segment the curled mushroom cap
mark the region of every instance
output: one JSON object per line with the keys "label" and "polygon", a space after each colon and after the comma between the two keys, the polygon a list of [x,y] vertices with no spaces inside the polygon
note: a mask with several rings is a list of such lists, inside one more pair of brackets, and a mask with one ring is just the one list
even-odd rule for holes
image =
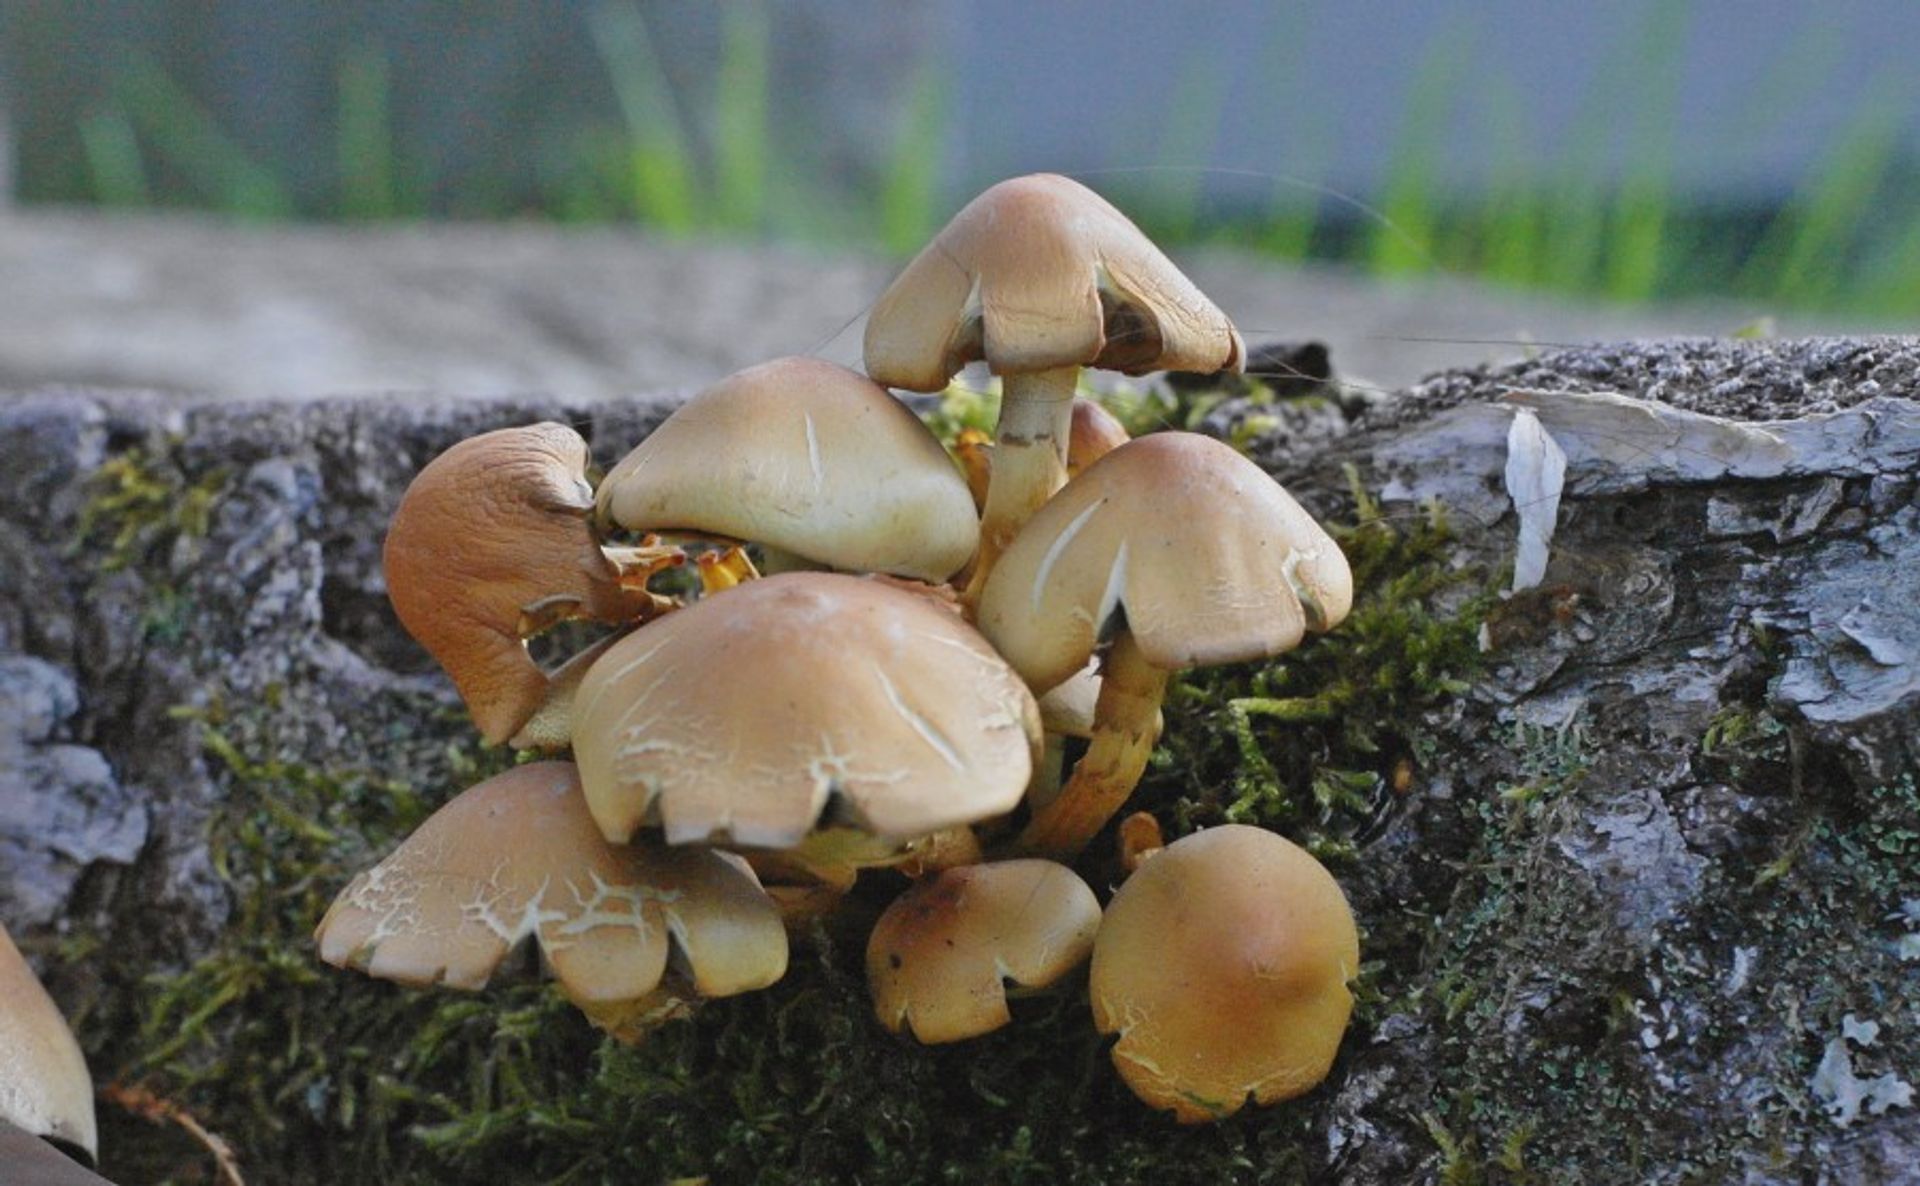
{"label": "curled mushroom cap", "polygon": [[978,524],[966,482],[932,433],[887,391],[862,375],[821,360],[795,356],[756,366],[731,376],[685,403],[620,462],[602,483],[597,500],[601,517],[633,530],[690,530],[761,542],[828,566],[942,581],[964,565],[977,546]]}
{"label": "curled mushroom cap", "polygon": [[1169,432],[1140,437],[1114,449],[1074,479],[1018,533],[986,584],[980,604],[979,628],[1036,689],[1048,690],[1079,671],[1093,654],[1101,629],[1118,609],[1146,661],[1166,671],[1268,657],[1293,649],[1307,629],[1327,630],[1344,618],[1351,604],[1351,574],[1337,544],[1274,480],[1229,446],[1198,434]]}
{"label": "curled mushroom cap", "polygon": [[932,600],[881,582],[834,574],[792,573],[755,580],[651,623],[622,640],[588,672],[577,697],[573,741],[590,807],[607,839],[624,842],[641,825],[660,822],[670,844],[724,840],[748,847],[787,848],[800,845],[835,798],[830,821],[898,842],[1006,812],[1017,803],[1030,775],[1039,737],[1038,705],[1017,676],[970,626]]}
{"label": "curled mushroom cap", "polygon": [[950,868],[917,883],[887,908],[872,933],[867,950],[867,971],[878,1019],[893,1033],[910,1026],[918,1041],[931,1044],[962,1040],[995,1030],[1009,1022],[1006,982],[1032,990],[1052,984],[1088,959],[1100,921],[1099,904],[1086,884],[1067,867],[1045,860],[1015,860]]}
{"label": "curled mushroom cap", "polygon": [[1353,1004],[1347,984],[1360,964],[1356,927],[1338,884],[1311,856],[1283,838],[1256,828],[1232,824],[1183,837],[1140,865],[1111,900],[1095,943],[1089,982],[1096,1024],[1102,1033],[1121,1035],[1111,1058],[1134,1093],[1154,1108],[1171,1109],[1183,1124],[1216,1120],[1237,1112],[1250,1096],[1260,1105],[1300,1095],[1320,1082],[1331,1068]]}
{"label": "curled mushroom cap", "polygon": [[97,1158],[97,1134],[92,1085],[82,1052],[59,1011],[4,929],[0,926],[0,1124],[10,1124],[26,1132],[84,1150],[89,1158]]}
{"label": "curled mushroom cap", "polygon": [[911,390],[937,391],[968,362],[984,359],[996,373],[1011,374],[1087,365],[1137,374],[1162,369],[1210,372],[1237,368],[1245,349],[1231,323],[1127,217],[1086,187],[1058,175],[1038,174],[999,182],[964,207],[895,280],[870,312],[863,345],[867,373],[880,383]]}
{"label": "curled mushroom cap", "polygon": [[507,741],[539,710],[549,691],[549,680],[525,649],[525,636],[568,617],[620,622],[645,615],[653,604],[643,588],[622,586],[619,568],[598,545],[588,525],[594,497],[585,477],[589,450],[577,433],[562,424],[543,423],[486,433],[458,443],[428,464],[410,484],[392,521],[385,545],[384,564],[390,598],[402,624],[446,670],[488,742]]}
{"label": "curled mushroom cap", "polygon": [[567,996],[597,1018],[638,1003],[658,1004],[671,957],[685,984],[668,989],[707,999],[765,987],[784,975],[788,946],[778,912],[748,870],[717,851],[641,846],[623,850],[606,844],[587,809],[573,763],[543,762],[518,766],[461,793],[424,822],[393,854],[358,876],[338,897],[315,932],[322,960],[405,984],[482,988],[515,946],[533,936]]}

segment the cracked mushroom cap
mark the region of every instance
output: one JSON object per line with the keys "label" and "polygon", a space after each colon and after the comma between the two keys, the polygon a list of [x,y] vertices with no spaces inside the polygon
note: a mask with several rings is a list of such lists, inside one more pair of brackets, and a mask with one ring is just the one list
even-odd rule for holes
{"label": "cracked mushroom cap", "polygon": [[727,842],[751,848],[792,848],[804,842],[821,818],[899,843],[1009,811],[1022,797],[1040,740],[1038,709],[1032,694],[982,637],[951,612],[922,596],[879,581],[833,574],[790,573],[752,581],[657,620],[621,640],[588,674],[575,701],[574,742],[589,805],[607,839],[622,843],[643,825],[661,824],[669,844]]}
{"label": "cracked mushroom cap", "polygon": [[9,1124],[28,1133],[86,1151],[88,1159],[97,1159],[97,1135],[92,1083],[82,1052],[58,1009],[4,929],[0,925],[0,1123]]}
{"label": "cracked mushroom cap", "polygon": [[939,391],[966,363],[984,359],[996,374],[1013,374],[1087,365],[1135,374],[1164,369],[1209,372],[1239,369],[1245,348],[1231,323],[1132,222],[1092,190],[1062,176],[1038,174],[999,182],[964,207],[891,284],[869,314],[864,343],[865,368],[875,382],[922,392]]}
{"label": "cracked mushroom cap", "polygon": [[887,908],[871,935],[865,961],[878,1020],[893,1033],[909,1026],[920,1043],[933,1044],[957,1041],[987,1033],[1008,1024],[1007,983],[1034,990],[1051,985],[1087,960],[1100,924],[1100,908],[1092,890],[1072,870],[1048,860],[1024,859],[951,868],[917,883]]}
{"label": "cracked mushroom cap", "polygon": [[355,878],[332,905],[315,934],[323,961],[408,985],[479,990],[523,939],[536,937],[546,961],[570,999],[594,1016],[637,1002],[658,1003],[670,963],[680,981],[667,990],[707,999],[767,987],[785,974],[787,941],[777,910],[749,871],[727,855],[703,849],[617,848],[606,843],[588,811],[573,763],[539,762],[515,767],[467,790],[434,813],[393,854]]}
{"label": "cracked mushroom cap", "polygon": [[1152,1108],[1171,1109],[1182,1124],[1216,1121],[1238,1111],[1250,1097],[1261,1105],[1301,1095],[1324,1079],[1332,1065],[1353,1005],[1347,984],[1359,967],[1358,937],[1349,907],[1335,879],[1305,851],[1271,832],[1232,824],[1189,835],[1161,850],[1129,877],[1110,902],[1094,946],[1089,988],[1099,1032],[1120,1035],[1111,1059],[1131,1090]]}
{"label": "cracked mushroom cap", "polygon": [[766,543],[833,568],[887,573],[931,581],[942,581],[964,566],[978,545],[978,521],[966,482],[932,432],[886,390],[858,373],[814,358],[790,357],[749,368],[700,393],[670,416],[615,467],[601,484],[597,501],[601,518],[635,531],[694,531]]}
{"label": "cracked mushroom cap", "polygon": [[1337,544],[1272,478],[1224,443],[1193,433],[1167,432],[1140,437],[1114,449],[1075,478],[1025,524],[994,568],[980,599],[979,628],[1032,686],[1045,692],[1077,673],[1092,656],[1104,625],[1119,610],[1149,664],[1174,670],[1271,657],[1295,648],[1306,630],[1324,631],[1344,620],[1351,603],[1351,574]]}
{"label": "cracked mushroom cap", "polygon": [[587,445],[574,430],[554,422],[488,432],[456,444],[429,463],[411,482],[391,523],[383,554],[389,597],[402,624],[446,670],[488,743],[507,741],[539,710],[549,691],[549,679],[526,650],[524,638],[542,625],[577,616],[618,623],[640,616],[650,604],[644,591],[622,587],[617,567],[601,549],[588,526],[594,495],[586,480]]}

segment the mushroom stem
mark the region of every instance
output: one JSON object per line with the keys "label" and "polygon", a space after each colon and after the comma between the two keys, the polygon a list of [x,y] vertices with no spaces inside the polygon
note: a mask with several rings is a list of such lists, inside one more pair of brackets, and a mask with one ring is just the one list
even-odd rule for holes
{"label": "mushroom stem", "polygon": [[1130,632],[1122,629],[1116,637],[1105,662],[1089,748],[1078,763],[1057,798],[1036,812],[1016,843],[1022,853],[1066,860],[1079,853],[1123,804],[1139,782],[1157,739],[1159,711],[1170,674],[1146,661]]}
{"label": "mushroom stem", "polygon": [[1076,365],[1029,373],[1003,375],[1003,396],[980,535],[980,546],[966,598],[967,605],[974,606],[994,563],[1020,528],[1066,481],[1066,458],[1071,435],[1073,401],[1080,371]]}

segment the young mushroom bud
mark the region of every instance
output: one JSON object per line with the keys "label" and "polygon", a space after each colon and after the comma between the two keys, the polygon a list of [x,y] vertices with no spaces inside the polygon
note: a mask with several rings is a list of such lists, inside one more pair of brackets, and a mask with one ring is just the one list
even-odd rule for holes
{"label": "young mushroom bud", "polygon": [[1351,574],[1337,545],[1272,478],[1224,443],[1197,434],[1167,432],[1131,440],[1092,464],[1027,524],[1004,555],[979,602],[979,628],[1033,687],[1045,693],[1080,672],[1110,628],[1088,751],[1059,796],[1036,812],[1019,845],[1032,854],[1062,857],[1078,852],[1122,804],[1140,778],[1157,736],[1158,712],[1171,671],[1271,657],[1297,647],[1307,630],[1327,630],[1345,618],[1351,599]]}
{"label": "young mushroom bud", "polygon": [[1216,1121],[1239,1111],[1249,1098],[1263,1105],[1303,1094],[1326,1078],[1353,1007],[1347,984],[1359,969],[1358,934],[1339,884],[1310,855],[1285,839],[1257,828],[1233,824],[1190,835],[1158,851],[1125,881],[1110,902],[1094,945],[1089,990],[1099,1032],[1120,1035],[1110,1057],[1129,1087],[1149,1106],[1171,1110],[1182,1124]]}
{"label": "young mushroom bud", "polygon": [[689,531],[753,541],[823,566],[940,581],[960,569],[975,552],[979,526],[965,481],[937,439],[904,405],[863,375],[817,359],[794,356],[736,372],[685,403],[612,469],[600,486],[597,513],[602,523],[640,531]]}
{"label": "young mushroom bud", "polygon": [[1099,904],[1085,882],[1064,866],[1042,860],[1016,860],[951,868],[917,883],[886,909],[871,935],[865,960],[877,1017],[886,1028],[896,1033],[907,1027],[921,1043],[938,1044],[979,1036],[1009,1023],[1007,983],[1021,990],[1042,990],[1077,968],[1088,958],[1100,920]]}
{"label": "young mushroom bud", "polygon": [[653,1022],[682,1013],[695,1001],[764,988],[782,977],[788,945],[778,911],[745,866],[721,852],[647,845],[619,849],[605,842],[587,809],[573,763],[543,762],[518,766],[462,792],[430,817],[393,854],[358,876],[338,897],[315,932],[322,960],[407,985],[479,990],[520,942],[534,937],[562,989],[590,1018],[626,1041],[636,1038]]}
{"label": "young mushroom bud", "polygon": [[676,612],[629,635],[596,664],[580,688],[573,741],[593,816],[609,841],[624,842],[643,826],[660,825],[671,844],[722,843],[750,848],[808,848],[802,859],[825,866],[882,860],[917,838],[1007,812],[1020,801],[1039,742],[1038,707],[1024,684],[973,628],[933,600],[883,582],[826,573],[790,573],[763,578]]}
{"label": "young mushroom bud", "polygon": [[[0,925],[0,1130],[10,1127],[84,1153],[89,1162],[97,1159],[98,1148],[92,1084],[83,1054],[60,1013],[5,930]],[[68,1180],[49,1176],[48,1182]],[[95,1180],[89,1175],[74,1181]]]}
{"label": "young mushroom bud", "polygon": [[588,524],[594,496],[586,481],[587,445],[564,424],[544,423],[489,432],[460,442],[431,461],[413,480],[392,520],[383,558],[390,599],[401,623],[446,670],[487,742],[509,741],[540,711],[555,688],[525,647],[525,638],[565,619],[584,618],[619,624],[647,618],[663,606],[644,586],[650,570],[675,562],[672,552],[632,553],[633,571],[601,549]]}
{"label": "young mushroom bud", "polygon": [[898,276],[869,314],[864,343],[866,372],[881,384],[924,392],[939,391],[966,363],[983,359],[1003,381],[1003,398],[981,535],[981,549],[968,599],[974,603],[999,554],[1022,525],[1065,481],[1078,369],[1091,365],[1136,374],[1165,369],[1207,371],[1237,370],[1245,349],[1231,323],[1123,214],[1087,188],[1062,176],[1039,174],[1000,182],[971,201]]}

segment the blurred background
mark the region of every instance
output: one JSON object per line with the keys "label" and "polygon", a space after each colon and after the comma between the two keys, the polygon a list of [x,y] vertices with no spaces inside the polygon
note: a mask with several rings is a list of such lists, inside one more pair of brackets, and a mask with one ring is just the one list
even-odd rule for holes
{"label": "blurred background", "polygon": [[913,250],[969,196],[1000,177],[1041,169],[1069,172],[1106,193],[1172,249],[1227,249],[1247,259],[1323,263],[1370,281],[1467,277],[1498,292],[1547,293],[1600,308],[1715,307],[1674,324],[1734,328],[1751,312],[1823,329],[1906,325],[1920,308],[1920,7],[1905,0],[1629,0],[1608,4],[1354,2],[906,0],[771,2],[292,3],[263,0],[12,0],[0,9],[5,191],[17,208],[190,209],[277,227],[293,220],[360,225],[452,220],[643,228],[649,241],[764,244],[896,256]]}

